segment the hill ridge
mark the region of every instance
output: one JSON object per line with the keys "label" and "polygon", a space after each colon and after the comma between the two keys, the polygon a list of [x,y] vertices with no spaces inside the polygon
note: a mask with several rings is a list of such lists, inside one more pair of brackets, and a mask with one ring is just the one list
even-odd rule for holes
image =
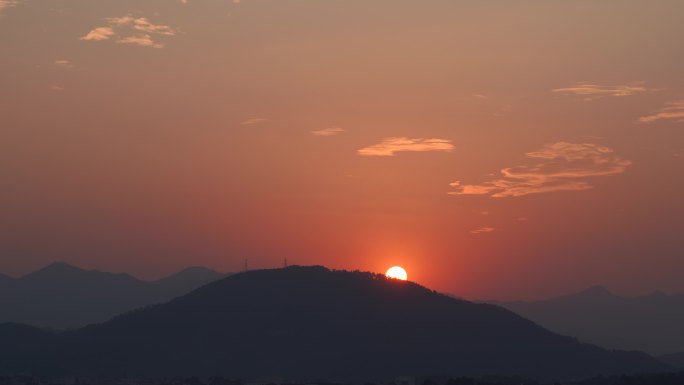
{"label": "hill ridge", "polygon": [[512,374],[551,379],[587,377],[598,374],[664,370],[668,366],[641,352],[612,352],[553,333],[501,307],[451,298],[416,283],[392,280],[378,274],[327,269],[323,267],[292,266],[285,269],[257,270],[236,274],[213,282],[169,302],[126,313],[103,323],[60,334],[55,344],[41,351],[70,352],[40,359],[78,374],[179,375],[225,375],[246,378],[273,376],[304,380],[389,378],[401,374],[419,375],[444,373],[461,375]]}

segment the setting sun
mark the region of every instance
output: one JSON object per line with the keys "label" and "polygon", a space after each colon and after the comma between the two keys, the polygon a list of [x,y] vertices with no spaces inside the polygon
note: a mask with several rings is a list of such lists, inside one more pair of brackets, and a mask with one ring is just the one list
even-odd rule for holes
{"label": "setting sun", "polygon": [[394,279],[403,280],[407,280],[407,274],[406,270],[399,266],[394,266],[390,268],[389,268],[386,273],[386,277]]}

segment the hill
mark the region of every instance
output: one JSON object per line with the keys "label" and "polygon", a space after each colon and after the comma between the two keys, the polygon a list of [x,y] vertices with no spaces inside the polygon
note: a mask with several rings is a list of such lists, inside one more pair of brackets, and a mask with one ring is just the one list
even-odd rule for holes
{"label": "hill", "polygon": [[680,352],[678,353],[674,353],[658,357],[661,361],[674,367],[680,369],[684,370],[684,352]]}
{"label": "hill", "polygon": [[17,279],[4,276],[0,277],[0,322],[12,322],[57,329],[78,328],[92,323],[103,322],[119,314],[144,306],[168,301],[226,275],[204,268],[189,268],[173,275],[154,282],[143,281],[126,274],[116,274],[92,270],[86,270],[61,262],[57,262]]}
{"label": "hill", "polygon": [[660,292],[655,292],[649,295],[638,297],[624,297],[613,294],[603,286],[595,286],[578,293],[540,301],[490,302],[507,308],[555,332],[576,337],[582,341],[614,349],[639,350],[655,355],[667,354],[684,350],[684,295],[676,294],[670,295]]}
{"label": "hill", "polygon": [[[59,334],[57,338],[47,339],[44,351],[60,352],[47,360],[42,356],[32,370],[58,367],[69,373],[92,375],[162,376],[181,375],[221,375],[246,378],[280,377],[303,380],[321,379],[358,380],[393,377],[397,375],[451,374],[464,375],[501,374],[551,379],[588,377],[593,375],[666,370],[667,366],[645,354],[637,352],[612,352],[555,334],[505,309],[493,305],[473,303],[444,296],[414,283],[391,280],[376,274],[327,270],[322,267],[290,267],[285,269],[256,271],[234,275],[209,284],[171,302],[128,313],[101,324]],[[13,360],[11,355],[0,359]],[[22,360],[10,366],[26,363]]]}

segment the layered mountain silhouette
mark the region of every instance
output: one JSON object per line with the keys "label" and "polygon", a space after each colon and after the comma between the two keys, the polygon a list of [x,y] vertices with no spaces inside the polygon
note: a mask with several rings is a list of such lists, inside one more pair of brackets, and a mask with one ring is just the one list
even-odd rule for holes
{"label": "layered mountain silhouette", "polygon": [[684,295],[679,294],[671,295],[660,292],[655,292],[649,295],[638,297],[626,297],[618,296],[601,286],[594,286],[578,293],[540,301],[490,302],[507,308],[555,332],[576,337],[582,341],[614,349],[639,350],[656,355],[667,354],[684,350]]}
{"label": "layered mountain silhouette", "polygon": [[284,269],[255,271],[237,274],[211,283],[167,303],[130,312],[103,323],[72,331],[52,333],[13,324],[0,325],[0,372],[9,373],[18,371],[68,374],[146,376],[199,375],[219,375],[247,378],[281,377],[301,380],[312,379],[365,380],[403,375],[472,375],[495,374],[554,379],[581,378],[601,374],[667,371],[668,366],[644,353],[610,351],[553,333],[501,307],[454,299],[410,282],[391,280],[377,274],[328,270],[322,267],[289,267]]}
{"label": "layered mountain silhouette", "polygon": [[12,322],[57,329],[78,328],[92,323],[103,322],[117,315],[139,307],[168,301],[226,275],[204,268],[192,267],[160,280],[151,282],[143,281],[126,274],[116,274],[78,268],[65,263],[57,262],[17,279],[0,275],[0,322]]}

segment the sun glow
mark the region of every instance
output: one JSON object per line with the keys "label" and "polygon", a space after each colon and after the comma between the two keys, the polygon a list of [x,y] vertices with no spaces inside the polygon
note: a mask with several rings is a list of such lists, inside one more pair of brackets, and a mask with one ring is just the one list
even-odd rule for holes
{"label": "sun glow", "polygon": [[394,266],[390,268],[389,268],[386,273],[386,277],[405,281],[407,280],[407,274],[406,270],[399,266]]}

